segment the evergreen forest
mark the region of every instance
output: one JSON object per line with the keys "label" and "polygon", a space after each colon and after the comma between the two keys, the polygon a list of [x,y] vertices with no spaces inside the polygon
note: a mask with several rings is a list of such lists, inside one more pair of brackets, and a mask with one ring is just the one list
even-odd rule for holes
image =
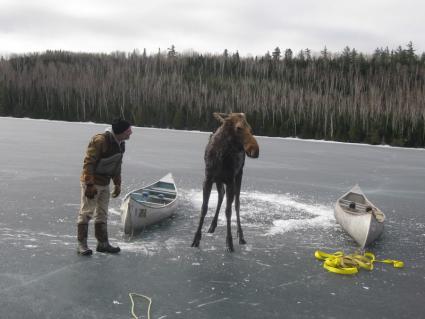
{"label": "evergreen forest", "polygon": [[61,51],[48,51],[41,53],[16,54],[0,58],[0,116],[26,117],[73,121],[90,121],[106,123],[117,117],[124,117],[137,126],[212,131],[217,125],[212,112],[245,112],[256,135],[293,137],[412,147],[425,147],[425,53],[417,54],[411,42],[397,49],[379,48],[370,54],[364,54],[348,47],[337,53],[330,52],[325,48],[314,55],[308,48],[295,53],[290,49],[281,50],[277,47],[263,56],[241,57],[237,51],[232,53],[226,50],[221,54],[178,53],[173,45],[166,51],[148,55],[135,50],[131,53],[117,52],[106,54],[80,53]]}

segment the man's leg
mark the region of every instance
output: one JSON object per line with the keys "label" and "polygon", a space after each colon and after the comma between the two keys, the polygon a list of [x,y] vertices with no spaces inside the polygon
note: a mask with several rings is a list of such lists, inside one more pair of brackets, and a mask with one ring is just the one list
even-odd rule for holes
{"label": "man's leg", "polygon": [[94,217],[95,225],[95,236],[98,242],[97,246],[96,251],[100,252],[111,253],[116,253],[120,252],[120,247],[114,247],[109,244],[107,226],[107,222],[110,193],[109,189],[109,185],[106,186],[101,186],[97,187],[98,191],[97,204],[95,213]]}
{"label": "man's leg", "polygon": [[77,235],[78,245],[77,250],[78,254],[86,256],[92,255],[92,250],[88,248],[87,242],[88,232],[88,226],[89,222],[93,215],[96,205],[96,199],[89,199],[84,195],[85,189],[85,185],[81,183],[81,202],[79,214],[77,220]]}

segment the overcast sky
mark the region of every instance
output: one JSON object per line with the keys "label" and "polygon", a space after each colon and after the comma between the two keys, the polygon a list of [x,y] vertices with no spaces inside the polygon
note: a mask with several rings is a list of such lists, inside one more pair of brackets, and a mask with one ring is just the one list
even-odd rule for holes
{"label": "overcast sky", "polygon": [[319,52],[326,46],[330,52],[341,52],[346,45],[364,53],[372,53],[378,47],[395,49],[400,45],[404,47],[411,40],[418,53],[425,52],[425,2],[421,0],[291,0],[76,0],[0,0],[0,53],[21,53],[50,50],[60,50],[92,52],[132,51],[137,48],[141,53],[145,47],[149,54],[157,52],[159,48],[165,52],[173,43],[179,53],[193,50],[200,53],[222,53],[226,48],[232,53],[238,50],[241,55],[262,55],[278,46],[283,50],[290,47],[296,54],[300,49],[310,48],[313,52]]}

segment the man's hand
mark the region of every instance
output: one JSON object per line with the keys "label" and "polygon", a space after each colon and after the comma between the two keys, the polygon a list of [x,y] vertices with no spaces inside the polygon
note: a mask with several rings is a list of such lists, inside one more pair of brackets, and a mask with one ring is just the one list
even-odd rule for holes
{"label": "man's hand", "polygon": [[85,193],[84,193],[87,198],[92,199],[94,198],[97,193],[97,190],[94,184],[88,184],[90,185],[86,185]]}
{"label": "man's hand", "polygon": [[115,198],[119,196],[121,192],[121,186],[119,185],[114,185],[114,186],[113,190],[111,194],[112,198]]}

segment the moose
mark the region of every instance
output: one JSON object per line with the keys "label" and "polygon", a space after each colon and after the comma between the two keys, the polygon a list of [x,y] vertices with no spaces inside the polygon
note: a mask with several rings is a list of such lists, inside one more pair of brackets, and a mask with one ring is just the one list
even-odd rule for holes
{"label": "moose", "polygon": [[214,217],[207,233],[212,233],[216,230],[219,212],[223,201],[224,196],[226,193],[226,206],[225,211],[227,223],[226,250],[230,252],[234,251],[231,227],[232,204],[235,200],[235,208],[237,220],[237,234],[239,238],[239,244],[246,244],[243,234],[240,221],[240,192],[245,160],[245,154],[252,158],[258,158],[259,154],[259,147],[244,113],[231,113],[227,114],[214,112],[213,115],[221,124],[219,128],[211,135],[205,150],[204,160],[205,162],[205,177],[203,183],[203,200],[199,224],[192,243],[191,247],[198,247],[202,236],[202,227],[208,208],[208,204],[213,184],[215,182],[218,193],[218,201]]}

